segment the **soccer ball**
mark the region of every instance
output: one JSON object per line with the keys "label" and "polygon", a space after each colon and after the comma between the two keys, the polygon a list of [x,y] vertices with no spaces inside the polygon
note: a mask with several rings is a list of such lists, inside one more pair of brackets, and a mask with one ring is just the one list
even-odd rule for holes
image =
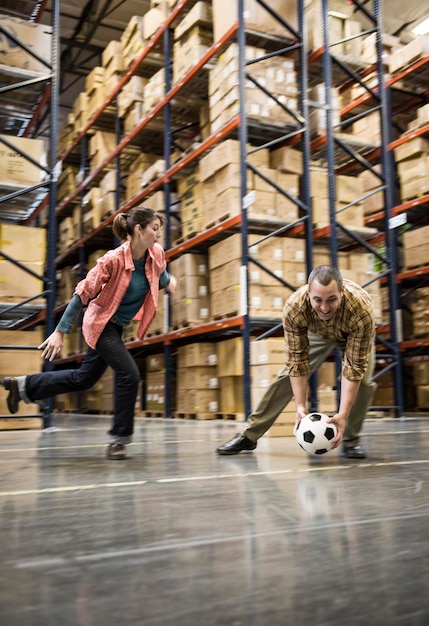
{"label": "soccer ball", "polygon": [[327,424],[328,416],[322,413],[314,412],[303,417],[297,426],[296,437],[298,444],[308,453],[314,455],[319,455],[327,453],[332,447],[332,439],[334,439],[337,433],[337,429],[334,423]]}

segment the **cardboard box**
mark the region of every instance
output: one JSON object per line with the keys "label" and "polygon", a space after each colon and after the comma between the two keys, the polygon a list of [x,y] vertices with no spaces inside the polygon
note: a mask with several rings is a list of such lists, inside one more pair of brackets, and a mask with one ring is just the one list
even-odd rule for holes
{"label": "cardboard box", "polygon": [[403,253],[404,265],[404,269],[412,269],[417,267],[421,267],[429,264],[429,249],[427,245],[425,246],[417,245],[419,246],[404,247]]}
{"label": "cardboard box", "polygon": [[428,409],[429,407],[429,385],[417,385],[416,388],[417,400],[417,404],[418,408],[423,409]]}
{"label": "cardboard box", "polygon": [[179,385],[177,392],[177,411],[180,413],[186,413],[195,414],[198,419],[198,414],[206,418],[211,415],[214,419],[219,409],[219,394],[217,389],[190,389],[183,393],[183,389]]}
{"label": "cardboard box", "polygon": [[103,51],[101,59],[102,59],[102,67],[107,68],[114,57],[122,54],[122,45],[120,41],[115,40],[111,40],[107,45]]}
{"label": "cardboard box", "polygon": [[264,339],[259,341],[255,340],[250,343],[250,365],[258,365],[273,364],[284,365],[285,355],[285,349],[284,338],[280,338]]}
{"label": "cardboard box", "polygon": [[203,254],[186,253],[170,262],[169,266],[172,274],[179,280],[183,277],[195,276],[206,277],[208,273],[208,260],[207,255]]}
{"label": "cardboard box", "polygon": [[287,147],[282,147],[272,151],[270,155],[270,166],[287,173],[294,173],[300,175],[303,173],[302,156],[302,152],[293,148]]}
{"label": "cardboard box", "polygon": [[[245,0],[244,5],[244,14],[246,27],[268,34],[283,36],[289,36],[289,31],[285,27],[258,4],[252,0]],[[224,0],[213,0],[212,4],[213,14],[214,41],[218,41],[238,19],[238,4],[237,0],[232,0],[228,2]],[[294,29],[298,29],[297,20],[297,16],[295,3],[292,3],[287,0],[271,0],[270,7],[281,16],[283,20],[289,23]]]}
{"label": "cardboard box", "polygon": [[178,282],[175,294],[175,298],[179,300],[183,299],[184,300],[188,298],[194,299],[207,297],[210,291],[209,284],[209,276],[183,276]]}
{"label": "cardboard box", "polygon": [[52,39],[52,30],[50,26],[13,17],[1,15],[2,27],[19,41],[47,62],[47,65],[38,60],[21,47],[17,45],[14,41],[2,33],[0,40],[0,56],[2,64],[20,68],[31,71],[40,72],[46,74],[50,73]]}
{"label": "cardboard box", "polygon": [[389,73],[394,73],[405,67],[406,67],[414,61],[426,55],[429,51],[429,36],[425,35],[425,36],[416,37],[397,51],[391,54],[389,60]]}
{"label": "cardboard box", "polygon": [[412,363],[413,371],[413,378],[416,385],[429,385],[429,361],[425,361],[416,361]]}
{"label": "cardboard box", "polygon": [[217,365],[211,366],[197,366],[187,367],[179,371],[178,372],[178,378],[180,381],[181,388],[186,389],[218,389],[219,385],[217,373]]}
{"label": "cardboard box", "polygon": [[22,186],[40,182],[45,178],[46,174],[43,169],[32,163],[25,155],[29,157],[34,161],[43,165],[45,161],[45,157],[44,144],[42,140],[11,136],[9,135],[0,135],[0,139],[2,138],[14,147],[11,148],[0,141],[0,183]]}
{"label": "cardboard box", "polygon": [[[30,350],[21,350],[8,349],[6,353],[8,358],[3,358],[0,363],[0,375],[3,379],[4,376],[17,376],[37,373],[41,371],[44,363],[44,361],[41,357],[41,352],[36,349]],[[35,343],[35,347],[41,344]]]}
{"label": "cardboard box", "polygon": [[244,391],[243,376],[223,376],[219,378],[219,411],[223,413],[236,413],[241,414],[240,416],[244,421]]}
{"label": "cardboard box", "polygon": [[176,40],[183,36],[186,32],[197,24],[205,28],[212,28],[212,7],[208,2],[198,1],[179,23],[174,30],[174,36]]}
{"label": "cardboard box", "polygon": [[[44,283],[30,274],[20,267],[16,266],[12,262],[0,260],[0,298],[6,298],[15,301],[40,295],[44,288]],[[23,263],[27,268],[41,276],[43,273],[44,264],[40,262],[28,262],[28,261]],[[43,298],[40,299],[44,302]]]}
{"label": "cardboard box", "polygon": [[200,366],[212,366],[217,365],[217,344],[210,342],[202,342],[200,343],[193,343],[182,346],[178,346],[177,351],[177,359],[178,367],[182,368]]}
{"label": "cardboard box", "polygon": [[164,13],[160,10],[156,8],[152,8],[144,14],[142,24],[143,40],[149,40],[163,23],[165,19]]}
{"label": "cardboard box", "polygon": [[2,223],[0,226],[0,249],[9,256],[18,261],[25,262],[44,262],[46,254],[46,230],[42,228]]}
{"label": "cardboard box", "polygon": [[413,157],[417,157],[425,154],[429,154],[429,140],[422,137],[416,137],[394,148],[394,153],[396,161],[402,161],[409,158]]}
{"label": "cardboard box", "polygon": [[218,342],[217,347],[218,369],[218,377],[231,376],[242,376],[244,372],[243,369],[244,360],[243,341],[241,337]]}
{"label": "cardboard box", "polygon": [[429,226],[424,226],[420,228],[415,228],[411,230],[404,233],[403,238],[404,247],[407,248],[423,246],[427,247],[427,244],[429,240]]}

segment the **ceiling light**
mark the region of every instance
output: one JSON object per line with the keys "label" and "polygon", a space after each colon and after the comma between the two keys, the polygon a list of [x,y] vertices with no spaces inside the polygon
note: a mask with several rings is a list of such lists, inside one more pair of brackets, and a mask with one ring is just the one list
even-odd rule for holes
{"label": "ceiling light", "polygon": [[429,33],[429,17],[428,17],[414,27],[411,32],[415,35],[420,36],[420,35],[424,35]]}

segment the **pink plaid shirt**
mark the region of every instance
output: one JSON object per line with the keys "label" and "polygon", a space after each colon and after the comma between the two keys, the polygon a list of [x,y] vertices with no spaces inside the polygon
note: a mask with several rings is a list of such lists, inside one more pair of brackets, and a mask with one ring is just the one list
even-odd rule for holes
{"label": "pink plaid shirt", "polygon": [[[110,251],[97,261],[96,266],[90,270],[85,278],[77,284],[74,293],[80,296],[83,305],[87,307],[83,318],[82,331],[88,346],[94,349],[101,334],[107,323],[114,315],[126,292],[131,280],[132,273],[135,269],[129,241]],[[155,315],[158,302],[159,284],[159,279],[166,266],[164,250],[158,243],[148,249],[148,256],[145,266],[145,271],[150,289],[134,319],[140,322],[137,333],[139,339],[143,339]]]}

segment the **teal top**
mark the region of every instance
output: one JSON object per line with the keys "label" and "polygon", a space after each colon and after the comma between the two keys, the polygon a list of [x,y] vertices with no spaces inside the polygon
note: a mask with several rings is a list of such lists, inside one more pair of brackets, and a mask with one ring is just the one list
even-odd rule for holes
{"label": "teal top", "polygon": [[[146,256],[144,259],[134,260],[135,271],[132,274],[131,280],[127,290],[115,314],[115,319],[120,325],[125,326],[129,324],[136,314],[149,291],[149,284],[145,272],[145,268]],[[70,334],[73,325],[76,319],[83,309],[83,305],[79,296],[76,293],[71,299],[62,316],[56,329],[66,334]],[[166,287],[170,281],[170,275],[168,271],[164,270],[160,277],[159,282],[160,288]]]}

